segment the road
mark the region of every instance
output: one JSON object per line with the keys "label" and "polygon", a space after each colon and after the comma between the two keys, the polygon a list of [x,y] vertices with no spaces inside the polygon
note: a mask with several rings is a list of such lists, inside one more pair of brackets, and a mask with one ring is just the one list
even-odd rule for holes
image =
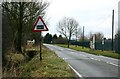
{"label": "road", "polygon": [[68,62],[71,67],[77,72],[77,74],[83,77],[118,77],[118,69],[120,68],[118,64],[118,60],[117,59],[109,58],[107,57],[94,55],[83,52],[77,51],[70,49],[57,46],[48,44],[44,44],[46,47],[54,51],[55,51],[55,52],[59,57],[63,59],[67,62]]}

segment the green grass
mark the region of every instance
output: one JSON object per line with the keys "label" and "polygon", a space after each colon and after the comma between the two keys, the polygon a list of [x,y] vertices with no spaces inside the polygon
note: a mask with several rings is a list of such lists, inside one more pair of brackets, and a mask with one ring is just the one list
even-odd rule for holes
{"label": "green grass", "polygon": [[[96,50],[92,50],[89,48],[85,48],[87,47],[82,48],[81,46],[77,46],[77,47],[73,45],[70,45],[70,49],[75,49],[73,50],[81,51],[92,54],[105,56],[108,57],[117,58],[115,59],[120,59],[120,54],[112,52],[113,51],[106,51]],[[56,45],[67,48],[67,45],[63,44],[56,44]]]}
{"label": "green grass", "polygon": [[[73,73],[71,69],[65,61],[58,57],[55,53],[56,52],[54,52],[43,46],[42,49],[42,55],[43,59],[42,62],[40,62],[39,57],[39,51],[37,51],[38,54],[34,56],[31,60],[23,63],[20,63],[17,67],[8,69],[6,69],[6,71],[2,73],[4,73],[4,77],[12,77],[10,76],[15,77],[74,77]],[[12,55],[14,62],[15,60],[15,62],[19,60],[21,61],[22,60],[18,57],[21,56],[22,58],[22,55],[18,54],[13,55],[15,54]],[[39,50],[39,46],[36,46],[35,49],[38,50]],[[28,49],[27,51],[29,51]],[[15,73],[12,73],[13,72]]]}
{"label": "green grass", "polygon": [[[32,76],[30,77],[72,77],[73,75],[71,72],[71,70],[67,63],[56,55],[54,52],[49,50],[48,48],[44,47],[42,49],[42,53],[43,59],[41,63],[39,59],[39,54],[38,54],[30,61],[26,64],[25,64],[22,66],[21,67],[23,73],[20,75],[26,77]],[[38,48],[39,50],[39,47]]]}

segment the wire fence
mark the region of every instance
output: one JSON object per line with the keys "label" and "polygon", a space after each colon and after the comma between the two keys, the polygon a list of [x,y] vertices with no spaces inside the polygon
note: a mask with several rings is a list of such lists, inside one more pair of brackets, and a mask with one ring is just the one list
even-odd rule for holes
{"label": "wire fence", "polygon": [[[112,40],[105,40],[103,45],[102,43],[102,40],[100,41],[96,41],[95,44],[95,50],[105,50],[112,51]],[[118,36],[117,35],[115,40],[114,38],[113,45],[113,51],[118,52],[116,53],[120,53],[120,37]],[[75,42],[77,41],[71,41],[71,44],[74,45],[82,46],[90,48],[90,41],[78,42],[80,41]]]}

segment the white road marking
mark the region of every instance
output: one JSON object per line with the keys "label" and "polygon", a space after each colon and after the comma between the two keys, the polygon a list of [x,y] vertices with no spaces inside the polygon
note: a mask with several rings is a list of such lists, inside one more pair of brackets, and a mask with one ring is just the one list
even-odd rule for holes
{"label": "white road marking", "polygon": [[78,54],[84,57],[87,57],[85,55],[74,52],[70,52],[75,54],[79,55]]}
{"label": "white road marking", "polygon": [[93,60],[101,61],[102,60],[96,59]]}
{"label": "white road marking", "polygon": [[119,65],[113,63],[107,62],[106,63],[119,67],[120,67]]}
{"label": "white road marking", "polygon": [[95,58],[91,58],[89,59],[93,59]]}
{"label": "white road marking", "polygon": [[[106,63],[119,67],[120,67],[119,65],[113,63],[107,62]],[[102,61],[99,59],[97,59],[90,57],[90,59],[98,61]],[[78,54],[84,57],[88,57],[82,54]],[[100,57],[102,57],[109,58],[101,55],[100,55]],[[65,58],[63,59],[67,59],[69,58]],[[73,53],[75,52],[70,52]]]}
{"label": "white road marking", "polygon": [[69,59],[67,58],[63,58],[63,60]]}
{"label": "white road marking", "polygon": [[85,55],[81,54],[81,56],[86,57]]}
{"label": "white road marking", "polygon": [[[107,62],[104,63],[110,64],[115,66],[120,67],[119,65],[113,63]],[[101,60],[93,58],[90,58],[90,59],[98,61],[102,61]]]}
{"label": "white road marking", "polygon": [[[105,63],[110,64],[114,66],[120,67],[119,65],[109,62],[105,62]],[[103,61],[101,60],[90,57],[90,59],[98,61]],[[101,55],[98,57],[102,57],[109,58]],[[82,54],[79,55],[86,57],[88,57]],[[68,58],[62,58],[65,59],[70,59]],[[65,49],[60,49],[63,50]],[[70,52],[73,53],[75,52]],[[61,58],[60,55],[59,57]]]}
{"label": "white road marking", "polygon": [[90,59],[98,61],[102,61],[101,60],[90,57]]}
{"label": "white road marking", "polygon": [[77,72],[70,64],[68,64],[73,71],[79,76],[77,77],[81,77],[82,79],[82,75]]}
{"label": "white road marking", "polygon": [[72,52],[70,53],[75,53],[73,52]]}
{"label": "white road marking", "polygon": [[100,60],[99,60],[97,61],[102,61]]}

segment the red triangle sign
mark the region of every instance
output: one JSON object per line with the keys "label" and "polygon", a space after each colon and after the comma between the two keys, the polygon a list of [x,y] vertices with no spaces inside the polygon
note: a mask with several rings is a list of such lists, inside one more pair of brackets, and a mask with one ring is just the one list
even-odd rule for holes
{"label": "red triangle sign", "polygon": [[35,22],[34,26],[32,30],[32,32],[39,32],[44,31],[48,31],[48,29],[42,18],[39,16],[37,20]]}

